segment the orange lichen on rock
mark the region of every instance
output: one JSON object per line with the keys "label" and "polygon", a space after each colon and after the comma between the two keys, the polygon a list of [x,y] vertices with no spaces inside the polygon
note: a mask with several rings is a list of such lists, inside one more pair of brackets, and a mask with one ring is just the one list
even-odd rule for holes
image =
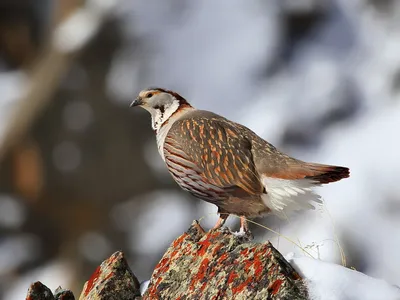
{"label": "orange lichen on rock", "polygon": [[98,267],[84,286],[83,291],[79,299],[81,300],[98,299],[134,299],[140,296],[140,286],[138,281],[130,269],[126,261],[122,252],[116,252],[111,257],[106,260]]}
{"label": "orange lichen on rock", "polygon": [[215,230],[205,233],[200,228],[198,224],[194,222],[188,231],[174,241],[166,252],[154,271],[148,288],[142,299],[289,299],[307,299],[307,291],[299,275],[273,246],[269,243],[250,243],[246,239],[235,236],[226,228]]}
{"label": "orange lichen on rock", "polygon": [[[141,297],[139,282],[130,269],[122,252],[117,252],[107,259],[98,267],[84,286],[80,300],[89,300],[96,299],[100,300],[121,299],[133,300],[180,299],[270,299],[291,300],[308,299],[306,289],[300,276],[273,246],[269,243],[251,243],[244,237],[237,237],[226,228],[215,230],[205,233],[198,223],[194,222],[188,231],[173,241],[171,245],[155,268],[147,291]],[[65,290],[60,288],[56,290],[54,296],[48,288],[39,282],[31,284],[25,300],[70,300],[75,299],[71,291]]]}

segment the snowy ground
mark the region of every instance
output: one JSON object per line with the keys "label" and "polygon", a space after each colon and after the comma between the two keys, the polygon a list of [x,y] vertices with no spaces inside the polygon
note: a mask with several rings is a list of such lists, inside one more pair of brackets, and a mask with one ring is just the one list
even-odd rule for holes
{"label": "snowy ground", "polygon": [[396,300],[400,299],[400,288],[391,285],[383,280],[370,277],[362,273],[337,265],[310,258],[302,257],[295,257],[289,254],[286,258],[305,280],[308,288],[309,294],[311,300],[377,300],[381,299],[390,300]]}

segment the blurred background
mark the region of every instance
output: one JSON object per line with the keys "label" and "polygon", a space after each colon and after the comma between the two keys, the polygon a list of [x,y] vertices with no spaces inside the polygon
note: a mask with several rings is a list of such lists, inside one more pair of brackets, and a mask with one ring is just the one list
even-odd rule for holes
{"label": "blurred background", "polygon": [[[315,257],[342,264],[338,241],[344,249],[347,265],[372,276],[400,285],[400,187],[397,176],[400,169],[400,2],[395,0],[222,0],[218,1],[150,0],[0,0],[0,299],[24,299],[29,283],[39,280],[53,289],[61,285],[79,294],[84,282],[101,262],[116,250],[124,251],[134,272],[141,281],[150,278],[152,270],[172,240],[186,230],[194,219],[202,218],[202,224],[207,230],[217,220],[216,207],[193,198],[179,189],[167,172],[158,154],[149,116],[144,110],[129,109],[129,103],[140,90],[149,86],[159,86],[177,91],[196,107],[216,112],[245,125],[287,153],[301,159],[351,167],[351,178],[320,189],[326,204],[314,211],[295,214],[283,221],[273,217],[256,220],[295,241]],[[283,254],[291,252],[307,255],[295,245],[259,226],[251,225],[256,240],[270,239]],[[236,230],[239,222],[232,216],[228,225]]]}

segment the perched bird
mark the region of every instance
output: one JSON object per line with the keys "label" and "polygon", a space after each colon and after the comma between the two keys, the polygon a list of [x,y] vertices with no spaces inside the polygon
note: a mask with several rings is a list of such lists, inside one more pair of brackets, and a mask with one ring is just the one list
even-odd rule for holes
{"label": "perched bird", "polygon": [[172,91],[159,88],[150,88],[142,91],[130,106],[141,106],[151,114],[152,126],[156,134],[158,150],[170,173],[179,186],[196,197],[216,205],[218,208],[219,218],[214,228],[219,228],[224,224],[229,214],[240,215],[241,223],[240,232],[249,232],[246,218],[261,216],[271,213],[283,217],[290,211],[315,207],[310,203],[321,201],[319,196],[311,189],[319,185],[337,181],[349,177],[349,168],[305,162],[291,157],[281,152],[248,128],[209,111],[195,109],[180,95]]}

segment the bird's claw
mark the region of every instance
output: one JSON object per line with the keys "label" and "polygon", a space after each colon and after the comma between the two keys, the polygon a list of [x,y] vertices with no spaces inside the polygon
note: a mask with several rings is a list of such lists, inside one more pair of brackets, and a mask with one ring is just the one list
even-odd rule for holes
{"label": "bird's claw", "polygon": [[241,227],[239,231],[233,232],[231,233],[235,236],[239,238],[244,238],[248,240],[253,240],[254,238],[254,237],[250,230],[245,230],[245,229]]}

